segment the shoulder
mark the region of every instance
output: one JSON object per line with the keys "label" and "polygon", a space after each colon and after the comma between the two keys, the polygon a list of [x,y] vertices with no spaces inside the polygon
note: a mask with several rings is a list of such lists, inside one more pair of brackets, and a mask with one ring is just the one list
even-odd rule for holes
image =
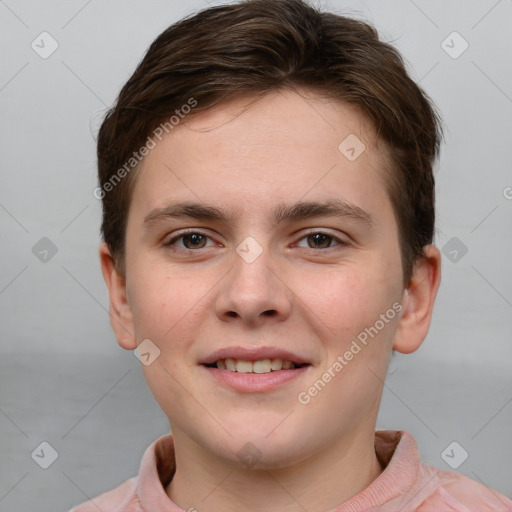
{"label": "shoulder", "polygon": [[500,493],[462,474],[443,470],[421,463],[420,468],[423,482],[427,482],[426,487],[431,489],[416,510],[423,512],[443,510],[471,512],[512,512],[512,500]]}
{"label": "shoulder", "polygon": [[154,497],[155,493],[164,501],[168,499],[162,486],[162,481],[170,481],[175,469],[173,439],[171,434],[166,434],[152,442],[145,451],[141,462],[138,475],[128,479],[113,489],[103,493],[73,508],[69,512],[114,512],[144,512],[145,508],[141,502]]}
{"label": "shoulder", "polygon": [[[118,507],[123,507],[122,512],[138,512],[143,510],[137,506],[136,485],[137,477],[132,477],[113,489],[105,492],[71,509],[69,512],[97,512],[100,510],[107,512],[115,512],[122,510]],[[136,508],[125,508],[131,505]]]}

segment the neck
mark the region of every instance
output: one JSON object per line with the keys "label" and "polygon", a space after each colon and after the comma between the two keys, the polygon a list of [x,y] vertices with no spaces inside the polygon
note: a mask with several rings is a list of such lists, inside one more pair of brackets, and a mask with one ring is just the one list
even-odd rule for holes
{"label": "neck", "polygon": [[172,432],[175,442],[176,472],[166,491],[171,500],[185,510],[193,509],[214,512],[238,512],[242,509],[254,512],[303,512],[307,510],[329,511],[368,487],[381,473],[382,469],[374,451],[374,430],[342,438],[325,450],[305,459],[300,458],[301,453],[297,453],[298,462],[285,468],[263,470],[240,468],[232,463],[221,461],[210,454],[205,454],[201,448],[180,432]]}

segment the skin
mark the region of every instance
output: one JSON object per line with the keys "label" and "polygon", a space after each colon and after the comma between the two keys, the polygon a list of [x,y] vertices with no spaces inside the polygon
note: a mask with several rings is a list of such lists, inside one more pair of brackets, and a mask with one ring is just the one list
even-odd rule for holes
{"label": "skin", "polygon": [[[151,391],[168,418],[175,442],[177,470],[165,493],[181,508],[214,511],[328,511],[364,489],[383,472],[374,452],[374,431],[391,349],[408,354],[418,348],[427,334],[440,278],[440,253],[434,246],[425,247],[425,257],[417,262],[411,283],[404,288],[397,224],[384,183],[385,150],[377,144],[371,125],[350,105],[319,98],[305,90],[272,93],[260,98],[239,98],[184,120],[147,155],[140,170],[130,206],[126,236],[126,276],[117,272],[106,244],[100,245],[101,268],[110,293],[111,322],[120,345],[129,351],[148,338],[162,351],[153,364],[142,367]],[[215,349],[234,346],[275,346],[302,355],[312,363],[305,374],[266,393],[240,393],[218,383],[197,362]],[[366,211],[373,219],[373,225],[348,217],[321,216],[273,224],[270,214],[277,204],[342,199]],[[396,302],[404,307],[307,405],[297,399],[349,348],[356,336],[377,321]],[[150,212],[180,199],[220,207],[230,218],[225,222],[184,218],[162,220],[145,231],[142,221]],[[337,148],[349,134],[355,134],[367,147],[355,161],[349,161]],[[235,250],[248,235],[254,238],[263,250],[256,260],[248,264]],[[236,454],[249,442],[258,448],[261,459],[249,468]],[[170,248],[164,245],[190,227],[206,235],[196,249],[189,239],[180,238]],[[307,235],[320,231],[334,237],[320,240]]]}

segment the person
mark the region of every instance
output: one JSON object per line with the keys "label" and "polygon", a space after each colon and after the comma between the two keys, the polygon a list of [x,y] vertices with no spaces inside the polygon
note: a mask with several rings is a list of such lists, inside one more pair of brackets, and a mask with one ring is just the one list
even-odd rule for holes
{"label": "person", "polygon": [[441,118],[432,100],[408,75],[398,50],[379,39],[376,29],[363,21],[322,11],[301,0],[250,0],[208,8],[178,21],[156,38],[102,122],[98,137],[99,186],[94,193],[103,203],[102,238],[99,255],[110,298],[111,323],[120,346],[137,354],[151,392],[169,420],[170,431],[147,447],[137,476],[75,508],[72,512],[271,511],[511,511],[512,500],[461,474],[443,470],[422,463],[414,437],[404,430],[376,431],[376,420],[391,352],[410,353],[418,349],[427,334],[440,281],[440,251],[433,245],[435,184],[432,168],[438,157],[443,130]]}

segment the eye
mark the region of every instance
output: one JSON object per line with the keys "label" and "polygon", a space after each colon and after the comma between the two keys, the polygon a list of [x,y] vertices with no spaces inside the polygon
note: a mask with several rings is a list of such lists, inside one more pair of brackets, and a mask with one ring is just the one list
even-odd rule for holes
{"label": "eye", "polygon": [[[212,239],[205,234],[197,231],[187,231],[189,232],[182,233],[174,237],[163,245],[167,247],[176,247],[180,249],[188,250],[201,249],[207,247],[207,240]],[[182,239],[182,246],[175,243],[181,239]]]}
{"label": "eye", "polygon": [[[313,232],[306,235],[300,240],[306,240],[308,247],[306,248],[317,249],[327,249],[331,248],[336,245],[345,246],[349,245],[348,243],[328,233],[317,231],[319,232]],[[331,244],[332,242],[338,242],[332,245]],[[302,246],[299,243],[298,246]]]}
{"label": "eye", "polygon": [[[177,235],[164,244],[165,247],[176,248],[182,250],[195,250],[202,249],[216,245],[212,239],[204,233],[197,231],[183,232]],[[348,243],[326,232],[317,231],[308,234],[301,238],[297,246],[304,247],[300,242],[304,239],[308,245],[304,248],[317,249],[329,249],[338,246],[348,246]],[[213,243],[208,246],[208,239]]]}

